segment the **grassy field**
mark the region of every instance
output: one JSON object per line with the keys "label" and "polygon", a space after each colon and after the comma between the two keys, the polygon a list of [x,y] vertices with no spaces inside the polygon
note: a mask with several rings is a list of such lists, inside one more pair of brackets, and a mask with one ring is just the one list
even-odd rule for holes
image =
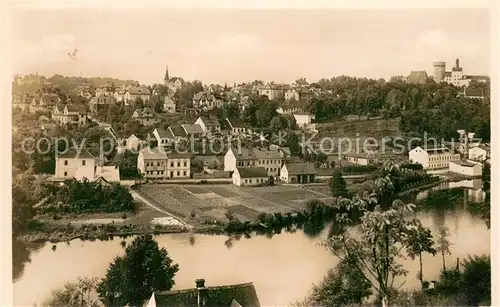
{"label": "grassy field", "polygon": [[203,220],[210,220],[225,221],[227,211],[232,212],[236,218],[245,221],[254,220],[259,213],[283,212],[281,213],[292,212],[305,209],[305,202],[310,199],[319,199],[326,201],[331,199],[327,187],[319,186],[302,187],[292,186],[250,187],[239,187],[232,185],[206,185],[192,186],[145,184],[137,188],[137,193],[146,198],[162,209],[185,218],[191,222]]}

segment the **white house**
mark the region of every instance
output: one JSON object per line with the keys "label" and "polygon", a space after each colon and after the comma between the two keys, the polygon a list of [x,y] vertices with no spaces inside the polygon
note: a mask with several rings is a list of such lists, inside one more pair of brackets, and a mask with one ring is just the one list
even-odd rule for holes
{"label": "white house", "polygon": [[490,147],[483,144],[479,144],[481,145],[475,147],[469,148],[468,157],[469,159],[479,161],[483,161],[489,158],[490,158]]}
{"label": "white house", "polygon": [[170,96],[165,96],[163,106],[163,111],[167,113],[176,113],[176,105],[172,98],[168,97]]}
{"label": "white house", "polygon": [[259,167],[263,167],[267,172],[267,176],[278,176],[282,165],[282,158],[278,150],[271,150],[267,148],[230,148],[226,153],[224,159],[224,171],[234,171],[238,168]]}
{"label": "white house", "polygon": [[478,177],[482,176],[482,164],[478,163],[468,162],[470,161],[456,160],[458,161],[453,161],[449,162],[449,171],[459,174],[472,177]]}
{"label": "white house", "polygon": [[243,122],[242,120],[238,119],[229,119],[227,118],[225,119],[229,126],[231,135],[237,135],[246,133],[248,125]]}
{"label": "white house", "polygon": [[60,124],[76,124],[83,127],[87,122],[87,112],[84,105],[62,105],[56,104],[52,111],[52,119],[56,122]]}
{"label": "white house", "polygon": [[239,186],[255,186],[266,183],[268,181],[268,177],[266,169],[262,167],[250,167],[246,168],[238,168],[234,171],[232,176],[233,184]]}
{"label": "white house", "polygon": [[137,166],[141,174],[143,174],[145,179],[161,179],[165,178],[166,174],[166,166],[168,158],[166,153],[163,147],[159,147],[153,148],[145,147],[139,152]]}
{"label": "white house", "polygon": [[313,164],[309,163],[285,163],[281,169],[280,176],[280,181],[287,183],[314,183],[317,172]]}
{"label": "white house", "polygon": [[460,160],[460,154],[456,154],[452,152],[447,148],[424,149],[418,146],[409,152],[409,159],[411,163],[418,163],[422,165],[424,169],[440,169],[449,167],[449,162],[454,161]]}
{"label": "white house", "polygon": [[294,113],[293,115],[296,121],[298,127],[303,128],[304,128],[309,124],[315,119],[315,116],[313,114],[306,112],[296,112],[298,113]]}
{"label": "white house", "polygon": [[153,134],[157,142],[158,146],[160,146],[164,147],[168,145],[172,142],[174,141],[174,137],[170,130],[165,130],[161,128],[155,128],[153,132]]}
{"label": "white house", "polygon": [[374,164],[377,162],[377,158],[374,154],[366,153],[358,153],[354,152],[352,153],[347,153],[343,155],[342,156],[343,159],[348,161],[357,165],[365,165],[365,166]]}
{"label": "white house", "polygon": [[138,158],[137,167],[146,179],[165,179],[186,178],[190,178],[191,157],[189,155],[172,153],[167,155],[167,154],[163,147],[150,148],[146,147],[139,152]]}
{"label": "white house", "polygon": [[134,134],[133,134],[127,138],[126,141],[126,146],[127,150],[132,151],[134,152],[138,150],[141,144],[141,140]]}
{"label": "white house", "polygon": [[71,147],[65,152],[61,154],[56,157],[55,174],[55,179],[73,179],[82,180],[84,177],[91,181],[95,179],[96,162],[96,158],[89,153],[85,148],[77,148]]}
{"label": "white house", "polygon": [[138,99],[141,99],[144,103],[149,102],[151,94],[151,93],[148,88],[140,86],[136,87],[132,87],[128,88],[123,97],[124,102],[134,102]]}

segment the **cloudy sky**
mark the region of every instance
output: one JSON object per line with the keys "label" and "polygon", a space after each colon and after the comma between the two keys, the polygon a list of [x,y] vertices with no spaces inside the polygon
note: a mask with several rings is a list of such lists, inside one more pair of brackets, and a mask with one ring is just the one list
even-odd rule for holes
{"label": "cloudy sky", "polygon": [[[181,76],[187,80],[199,79],[205,83],[230,83],[259,79],[286,83],[302,76],[312,81],[341,74],[374,78],[405,74],[412,70],[426,70],[431,74],[433,61],[446,61],[449,69],[459,57],[466,74],[489,74],[490,39],[489,12],[485,10],[458,9],[394,10],[356,10],[338,9],[324,10],[194,10],[168,9],[118,10],[66,9],[62,10],[19,10],[12,16],[14,72],[21,73],[35,72],[46,75],[57,74],[91,76],[106,76],[139,80],[145,84],[162,80],[167,63],[171,76]],[[67,55],[76,50],[74,57]]]}

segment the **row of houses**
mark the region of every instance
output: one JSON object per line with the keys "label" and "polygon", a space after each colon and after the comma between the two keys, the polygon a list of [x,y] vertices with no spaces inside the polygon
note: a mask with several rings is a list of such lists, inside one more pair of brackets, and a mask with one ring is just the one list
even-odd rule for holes
{"label": "row of houses", "polygon": [[86,179],[90,181],[103,180],[107,182],[120,183],[120,174],[119,167],[113,165],[109,166],[105,166],[103,157],[98,158],[90,154],[86,148],[77,149],[73,147],[55,157],[56,158],[54,179],[59,180],[69,180],[73,179],[80,180]]}

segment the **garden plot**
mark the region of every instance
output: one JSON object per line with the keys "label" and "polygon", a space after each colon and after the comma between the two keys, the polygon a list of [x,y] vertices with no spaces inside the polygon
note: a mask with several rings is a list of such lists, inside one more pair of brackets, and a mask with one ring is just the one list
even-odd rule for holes
{"label": "garden plot", "polygon": [[234,192],[227,188],[231,188],[234,186],[227,186],[229,187],[223,186],[225,187],[209,187],[206,189],[214,193],[215,193],[224,198],[234,197],[239,195],[239,194]]}
{"label": "garden plot", "polygon": [[229,211],[234,214],[236,218],[241,220],[244,221],[248,220],[249,221],[255,220],[256,217],[263,212],[257,211],[255,210],[243,205],[236,205],[228,208],[228,212]]}
{"label": "garden plot", "polygon": [[189,186],[184,186],[182,188],[193,194],[200,194],[209,193],[211,192],[204,188]]}
{"label": "garden plot", "polygon": [[327,185],[320,185],[322,186],[316,185],[311,185],[313,186],[309,186],[305,187],[305,189],[318,193],[325,195],[323,196],[325,197],[329,197],[331,196],[331,192],[329,186]]}

